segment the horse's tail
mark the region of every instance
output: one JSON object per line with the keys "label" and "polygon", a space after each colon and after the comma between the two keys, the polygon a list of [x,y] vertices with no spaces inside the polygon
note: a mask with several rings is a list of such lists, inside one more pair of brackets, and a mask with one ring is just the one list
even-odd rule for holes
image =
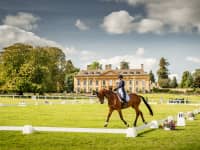
{"label": "horse's tail", "polygon": [[154,116],[153,115],[153,112],[150,106],[143,96],[139,95],[140,97],[140,99],[141,97],[143,101],[147,107],[150,113],[150,115]]}

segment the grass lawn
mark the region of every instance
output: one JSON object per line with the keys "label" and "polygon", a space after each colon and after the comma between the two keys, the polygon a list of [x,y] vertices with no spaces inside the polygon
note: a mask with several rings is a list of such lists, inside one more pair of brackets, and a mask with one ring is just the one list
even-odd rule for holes
{"label": "grass lawn", "polygon": [[[197,115],[195,121],[187,121],[186,127],[179,127],[173,131],[166,131],[162,129],[141,131],[138,137],[134,138],[127,138],[122,134],[116,134],[72,133],[59,133],[39,132],[29,135],[24,135],[20,132],[10,131],[0,131],[0,150],[19,150],[23,149],[32,150],[76,150],[80,149],[82,150],[93,149],[97,150],[124,149],[128,150],[131,149],[172,149],[170,150],[179,149],[183,149],[200,150],[200,115]],[[106,104],[102,105],[98,104],[66,104],[64,105],[40,105],[36,106],[32,105],[25,107],[14,106],[4,107],[0,107],[0,126],[21,126],[29,124],[35,126],[46,126],[69,127],[77,127],[102,128],[107,114],[108,109]],[[196,106],[184,105],[167,105],[163,104],[155,105],[151,105],[155,115],[152,117],[143,103],[141,103],[141,109],[144,114],[145,119],[149,122],[156,119],[162,119],[170,115],[175,115],[181,111],[185,112],[200,108]],[[114,112],[111,118],[108,128],[125,128],[125,127],[119,118],[117,112]],[[123,110],[124,117],[131,125],[135,116],[135,111],[131,109]],[[141,120],[139,117],[138,125],[142,124]]]}

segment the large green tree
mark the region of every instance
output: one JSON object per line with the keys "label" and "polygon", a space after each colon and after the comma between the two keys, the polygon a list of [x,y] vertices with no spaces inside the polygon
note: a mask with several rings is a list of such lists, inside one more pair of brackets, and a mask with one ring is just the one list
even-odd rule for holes
{"label": "large green tree", "polygon": [[172,88],[176,88],[178,85],[176,77],[172,77],[174,78],[170,81],[170,87]]}
{"label": "large green tree", "polygon": [[0,55],[0,70],[3,70],[0,74],[0,86],[1,90],[6,91],[14,91],[22,93],[23,92],[37,92],[41,93],[46,92],[63,92],[65,84],[66,64],[65,55],[60,48],[52,47],[33,47],[29,45],[19,43],[8,47],[4,48],[2,53]]}
{"label": "large green tree", "polygon": [[193,86],[193,78],[190,72],[188,71],[184,71],[182,77],[182,79],[180,85],[181,88],[188,88]]}
{"label": "large green tree", "polygon": [[159,70],[157,71],[158,79],[158,83],[160,87],[165,88],[169,87],[169,83],[170,81],[168,75],[169,75],[169,71],[168,71],[167,67],[169,64],[169,63],[163,56],[160,60],[159,65]]}
{"label": "large green tree", "polygon": [[74,77],[79,71],[79,69],[74,66],[71,60],[68,60],[66,63],[66,68],[65,73],[66,71],[65,82],[65,90],[68,92],[73,92],[74,86]]}
{"label": "large green tree", "polygon": [[198,88],[200,88],[200,69],[196,69],[193,75],[193,79],[194,79],[193,83],[193,87]]}
{"label": "large green tree", "polygon": [[152,71],[153,70],[150,70],[149,75],[150,81],[153,83],[155,83],[155,77]]}

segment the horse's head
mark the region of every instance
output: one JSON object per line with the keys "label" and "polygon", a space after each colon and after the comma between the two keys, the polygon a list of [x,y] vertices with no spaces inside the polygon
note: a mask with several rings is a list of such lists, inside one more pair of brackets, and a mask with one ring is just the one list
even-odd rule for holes
{"label": "horse's head", "polygon": [[103,89],[98,92],[96,92],[96,94],[101,104],[105,103],[104,102],[105,93],[105,89]]}

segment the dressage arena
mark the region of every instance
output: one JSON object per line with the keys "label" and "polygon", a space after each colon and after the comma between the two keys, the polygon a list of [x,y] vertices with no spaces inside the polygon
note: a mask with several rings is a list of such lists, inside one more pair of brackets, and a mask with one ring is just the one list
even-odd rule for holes
{"label": "dressage arena", "polygon": [[[118,137],[126,139],[145,139],[155,134],[171,133],[174,134],[177,132],[177,136],[181,130],[181,132],[187,131],[187,128],[190,128],[190,123],[198,121],[195,118],[199,118],[200,107],[199,104],[160,104],[150,103],[155,115],[151,117],[143,102],[140,106],[145,118],[149,124],[144,125],[139,116],[137,127],[133,128],[132,125],[135,115],[135,111],[130,108],[123,111],[124,117],[130,125],[130,128],[126,128],[115,111],[112,117],[107,128],[103,128],[106,117],[108,110],[107,104],[100,105],[96,99],[78,99],[80,100],[69,101],[65,100],[55,101],[51,100],[45,101],[33,101],[29,102],[25,100],[21,100],[14,103],[9,103],[7,104],[4,102],[0,104],[0,111],[1,115],[0,124],[0,134],[4,133],[6,136],[6,133],[11,134],[19,133],[28,137],[48,134],[49,135],[54,135],[54,133],[58,136],[62,133],[66,133],[66,135],[75,135],[71,133],[74,133],[83,136],[95,136],[103,138],[110,137]],[[168,131],[158,127],[162,126],[164,121],[172,118],[178,123],[177,117],[179,112],[183,112],[185,123],[179,126],[177,124],[177,130],[173,131]],[[187,116],[188,112],[193,112],[195,115],[194,120],[188,118]],[[98,141],[94,142],[98,144]]]}

